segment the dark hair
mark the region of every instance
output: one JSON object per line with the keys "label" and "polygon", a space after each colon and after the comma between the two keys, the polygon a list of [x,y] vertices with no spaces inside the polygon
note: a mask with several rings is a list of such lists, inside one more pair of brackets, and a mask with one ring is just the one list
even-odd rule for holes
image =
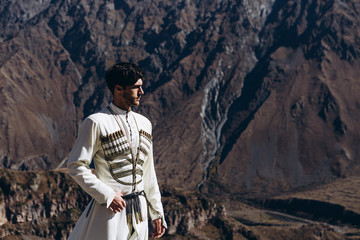
{"label": "dark hair", "polygon": [[129,86],[134,84],[144,75],[141,68],[134,64],[126,62],[122,62],[114,65],[109,68],[106,72],[105,77],[107,85],[111,92],[112,94],[116,85],[119,85],[123,87]]}

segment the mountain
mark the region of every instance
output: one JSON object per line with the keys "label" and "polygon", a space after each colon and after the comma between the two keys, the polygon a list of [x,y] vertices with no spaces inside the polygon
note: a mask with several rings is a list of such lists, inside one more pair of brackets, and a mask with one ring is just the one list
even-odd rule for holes
{"label": "mountain", "polygon": [[[311,191],[301,192],[287,196],[281,196],[258,203],[260,207],[238,202],[237,211],[226,210],[222,204],[202,196],[198,193],[169,187],[162,188],[162,197],[168,229],[162,239],[168,240],[223,239],[229,240],[250,239],[254,240],[289,239],[302,239],[315,240],[319,239],[338,240],[346,239],[351,240],[359,239],[360,234],[359,225],[360,211],[358,198],[360,183],[360,177],[352,177]],[[54,171],[19,171],[4,169],[0,169],[0,237],[4,240],[18,240],[67,239],[78,218],[89,202],[90,198],[67,173],[65,169],[61,169]],[[336,193],[336,197],[324,200],[322,196]],[[277,212],[277,209],[286,210],[289,214]],[[353,197],[349,198],[349,193],[354,193]],[[317,211],[310,211],[316,207]]]}
{"label": "mountain", "polygon": [[360,4],[356,1],[322,0],[196,1],[131,1],[125,0],[96,2],[83,0],[33,1],[2,1],[0,8],[0,56],[1,108],[0,163],[2,167],[17,170],[49,170],[63,166],[76,136],[79,125],[85,117],[107,105],[111,97],[104,83],[104,69],[119,61],[137,62],[145,71],[144,84],[145,94],[141,106],[135,110],[147,116],[153,122],[154,136],[155,162],[160,184],[199,191],[208,196],[216,198],[232,196],[236,199],[277,193],[310,187],[359,174],[360,106],[359,56],[360,52],[359,19]]}
{"label": "mountain", "polygon": [[[26,171],[21,174],[17,171],[4,169],[0,169],[0,235],[1,239],[67,239],[80,215],[91,199],[66,172],[62,169],[54,171]],[[162,190],[164,208],[166,209],[166,219],[169,224],[167,232],[168,237],[175,236],[179,234],[185,235],[194,228],[200,228],[207,224],[209,220],[224,217],[224,208],[213,201],[205,198],[196,193],[177,190],[170,188],[166,188]]]}
{"label": "mountain", "polygon": [[209,165],[208,191],[215,191],[217,187],[232,193],[251,191],[255,194],[259,193],[289,190],[333,180],[338,177],[344,177],[359,173],[358,137],[359,127],[355,119],[359,119],[359,99],[357,93],[359,89],[359,16],[359,4],[352,2],[328,1],[276,1],[259,34],[259,42],[254,51],[258,60],[252,70],[245,76],[241,95],[234,100],[228,109],[225,121],[219,131],[219,147]]}

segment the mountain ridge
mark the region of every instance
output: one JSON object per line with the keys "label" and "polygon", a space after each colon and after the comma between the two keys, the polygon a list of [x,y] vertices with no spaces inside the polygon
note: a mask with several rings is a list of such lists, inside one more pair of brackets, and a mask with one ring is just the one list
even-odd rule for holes
{"label": "mountain ridge", "polygon": [[164,184],[201,190],[205,194],[220,194],[224,191],[232,194],[280,192],[328,182],[340,177],[347,177],[359,172],[359,157],[357,148],[359,128],[355,123],[359,118],[358,80],[359,52],[359,4],[354,1],[285,1],[281,0],[204,2],[198,1],[180,1],[172,5],[164,1],[106,1],[102,3],[78,1],[42,1],[33,6],[23,1],[5,1],[0,10],[1,44],[0,71],[2,111],[0,118],[2,126],[1,135],[0,162],[3,167],[22,170],[55,169],[65,161],[75,139],[79,125],[85,117],[107,105],[111,97],[103,80],[105,69],[117,61],[137,62],[145,71],[144,86],[145,94],[140,107],[134,110],[146,115],[153,122],[155,159],[159,181]]}

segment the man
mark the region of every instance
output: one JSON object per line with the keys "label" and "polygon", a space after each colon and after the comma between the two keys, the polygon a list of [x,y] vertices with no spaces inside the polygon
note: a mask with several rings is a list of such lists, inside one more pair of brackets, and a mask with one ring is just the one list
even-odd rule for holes
{"label": "man", "polygon": [[[127,239],[136,240],[148,239],[148,212],[154,224],[152,235],[156,240],[163,235],[166,227],[160,193],[154,168],[152,144],[152,127],[150,121],[143,116],[132,111],[130,107],[139,105],[141,97],[144,93],[142,88],[143,80],[143,73],[136,65],[128,63],[119,63],[109,68],[105,76],[108,87],[113,95],[113,99],[109,106],[97,113],[91,115],[83,121],[77,139],[69,156],[68,165],[68,172],[74,179],[93,199],[82,214],[68,240],[78,240],[82,239],[91,240],[123,240]],[[94,159],[95,174],[93,174],[89,166]]]}

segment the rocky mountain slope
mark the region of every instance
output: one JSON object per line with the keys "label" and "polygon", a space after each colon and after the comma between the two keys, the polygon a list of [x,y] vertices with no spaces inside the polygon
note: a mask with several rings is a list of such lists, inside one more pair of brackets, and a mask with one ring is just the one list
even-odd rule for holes
{"label": "rocky mountain slope", "polygon": [[229,108],[226,121],[221,129],[220,146],[213,161],[214,173],[210,173],[210,184],[218,183],[233,193],[243,189],[251,189],[254,193],[290,189],[330,180],[337,177],[343,177],[359,173],[359,157],[358,152],[359,134],[359,125],[355,123],[359,117],[358,93],[359,87],[359,15],[360,5],[354,2],[330,1],[277,1],[273,6],[272,10],[259,34],[259,43],[254,51],[258,60],[255,67],[245,77],[242,93]]}
{"label": "rocky mountain slope", "polygon": [[[222,204],[206,198],[192,191],[186,191],[166,186],[162,187],[162,199],[165,211],[165,218],[169,226],[163,239],[187,239],[191,240],[200,239],[206,240],[213,239],[231,239],[235,240],[244,239],[262,240],[271,239],[307,239],[311,240],[324,239],[332,240],[357,239],[360,235],[359,226],[360,208],[357,200],[360,184],[360,177],[341,181],[336,184],[323,187],[320,193],[317,189],[313,191],[301,192],[291,196],[281,196],[261,202],[255,203],[254,199],[248,204],[238,202],[227,209]],[[30,240],[49,239],[66,239],[80,215],[90,200],[88,195],[68,176],[64,169],[53,171],[31,171],[21,172],[2,169],[0,173],[0,238],[6,240],[15,240],[26,239]],[[339,216],[339,207],[352,214],[353,220],[345,222],[335,218],[326,213],[334,213]],[[294,199],[302,200],[307,202],[303,209],[294,209],[295,203]],[[309,209],[327,209],[323,212],[318,211],[316,215],[309,215]],[[335,188],[337,198],[327,199],[323,197],[333,193]],[[344,186],[348,186],[339,191],[339,186]],[[351,201],[342,201],[345,199],[351,199]],[[287,216],[287,212],[293,214]],[[281,209],[282,213],[276,210]]]}
{"label": "rocky mountain slope", "polygon": [[110,98],[103,81],[104,69],[118,61],[137,62],[145,71],[145,95],[141,106],[136,110],[149,117],[153,123],[156,165],[160,183],[190,189],[198,189],[212,197],[254,195],[285,191],[328,182],[340,177],[347,177],[359,173],[359,103],[360,5],[357,1],[321,0],[197,1],[119,1],[27,1],[2,1],[0,8],[0,97],[1,107],[0,162],[3,167],[20,170],[53,169],[64,163],[73,143],[80,123],[84,117],[106,105]]}
{"label": "rocky mountain slope", "polygon": [[[21,239],[66,239],[69,235],[81,213],[89,202],[90,200],[89,196],[62,170],[46,172],[44,171],[29,171],[21,174],[15,171],[1,170],[0,185],[0,235],[1,239],[16,239],[11,236]],[[195,193],[178,190],[171,188],[166,188],[162,191],[164,207],[166,210],[166,219],[169,224],[167,232],[168,237],[179,235],[186,235],[191,229],[200,228],[207,224],[210,219],[224,216],[224,207]]]}

